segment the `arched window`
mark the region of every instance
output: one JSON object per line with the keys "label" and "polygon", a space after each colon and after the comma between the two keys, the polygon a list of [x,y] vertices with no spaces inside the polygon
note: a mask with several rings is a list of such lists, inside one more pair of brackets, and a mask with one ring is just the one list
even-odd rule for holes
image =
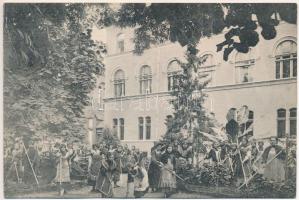
{"label": "arched window", "polygon": [[297,109],[295,108],[291,108],[289,111],[290,128],[290,136],[292,137],[296,137],[296,129],[297,119],[296,121],[297,113]]}
{"label": "arched window", "polygon": [[117,35],[117,52],[120,53],[124,52],[125,50],[125,45],[124,41],[125,39],[125,35],[122,33],[121,33]]}
{"label": "arched window", "polygon": [[202,62],[200,66],[199,65],[199,70],[198,75],[199,73],[199,78],[200,82],[208,82],[208,86],[212,86],[214,81],[215,71],[215,65],[216,67],[215,60],[213,54],[209,54],[210,53],[206,54],[205,53],[202,57],[201,55]]}
{"label": "arched window", "polygon": [[276,65],[276,79],[295,77],[297,76],[297,43],[291,40],[286,40],[282,42],[276,47],[275,53]]}
{"label": "arched window", "polygon": [[118,97],[125,96],[125,75],[123,70],[117,70],[114,75],[114,85],[115,97]]}
{"label": "arched window", "polygon": [[255,63],[254,55],[252,49],[250,49],[248,53],[242,53],[238,52],[236,55],[235,60],[235,66],[236,74],[235,72],[236,78],[236,83],[240,83],[251,82],[253,81],[252,74],[253,67]]}
{"label": "arched window", "polygon": [[285,137],[286,129],[286,110],[284,109],[278,109],[277,112],[277,137],[280,138]]}
{"label": "arched window", "polygon": [[168,91],[169,91],[173,90],[178,83],[178,75],[181,74],[182,70],[180,65],[178,61],[174,60],[170,62],[167,68],[168,84]]}
{"label": "arched window", "polygon": [[151,67],[147,65],[143,66],[142,66],[140,70],[140,94],[147,94],[152,92],[152,85],[151,87],[152,82],[152,78]]}

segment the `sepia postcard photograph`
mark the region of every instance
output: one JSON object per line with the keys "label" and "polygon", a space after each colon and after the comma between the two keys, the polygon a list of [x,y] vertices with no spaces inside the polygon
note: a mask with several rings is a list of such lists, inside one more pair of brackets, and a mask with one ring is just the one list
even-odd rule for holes
{"label": "sepia postcard photograph", "polygon": [[2,2],[2,14],[3,100],[3,128],[1,132],[3,151],[1,164],[3,169],[1,190],[5,199],[47,199],[152,198],[156,199],[279,198],[296,198],[297,78],[297,5],[294,1],[277,3],[273,1],[261,3],[245,2],[240,3],[226,2],[143,2],[138,3],[88,2]]}

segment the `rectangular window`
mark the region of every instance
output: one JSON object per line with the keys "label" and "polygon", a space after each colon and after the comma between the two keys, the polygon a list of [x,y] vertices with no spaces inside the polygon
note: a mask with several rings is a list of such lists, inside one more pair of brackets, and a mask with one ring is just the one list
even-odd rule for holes
{"label": "rectangular window", "polygon": [[103,133],[103,128],[96,128],[96,134],[98,135],[102,135]]}
{"label": "rectangular window", "polygon": [[282,138],[285,137],[286,129],[286,110],[284,109],[279,109],[277,112],[277,136],[278,138]]}
{"label": "rectangular window", "polygon": [[280,79],[280,61],[276,61],[276,79]]}
{"label": "rectangular window", "polygon": [[169,73],[168,76],[168,91],[170,91],[175,90],[173,89],[179,85],[179,73],[181,72],[171,72],[173,73]]}
{"label": "rectangular window", "polygon": [[122,96],[125,96],[125,82],[123,82],[122,85]]}
{"label": "rectangular window", "polygon": [[297,132],[296,127],[297,122],[296,117],[296,112],[297,112],[296,108],[292,108],[291,110],[290,108],[290,135],[291,137],[295,137],[296,135],[296,130]]}
{"label": "rectangular window", "polygon": [[294,59],[293,62],[293,77],[297,77],[297,59]]}
{"label": "rectangular window", "polygon": [[277,135],[278,133],[278,138],[282,138],[285,137],[286,124],[285,120],[278,120],[278,126],[277,127],[278,131]]}
{"label": "rectangular window", "polygon": [[139,117],[138,120],[139,134],[139,140],[143,140],[143,133],[144,135],[143,131],[144,127],[144,122],[143,117]]}
{"label": "rectangular window", "polygon": [[117,135],[118,133],[118,119],[114,118],[113,121],[113,133]]}
{"label": "rectangular window", "polygon": [[115,83],[115,97],[118,97],[125,96],[125,85],[124,81],[119,81]]}
{"label": "rectangular window", "polygon": [[122,118],[118,119],[120,120],[120,140],[124,140],[124,119]]}
{"label": "rectangular window", "polygon": [[152,92],[151,83],[151,79],[142,79],[144,80],[140,80],[140,94],[148,94]]}
{"label": "rectangular window", "polygon": [[118,41],[118,45],[119,53],[125,52],[124,51],[124,40],[120,40],[122,41]]}
{"label": "rectangular window", "polygon": [[290,119],[290,136],[296,136],[296,122],[297,124],[296,120],[297,119]]}
{"label": "rectangular window", "polygon": [[172,84],[173,76],[170,76],[169,74],[168,79],[168,91],[171,91],[172,89]]}
{"label": "rectangular window", "polygon": [[283,78],[287,78],[290,77],[290,60],[283,60]]}
{"label": "rectangular window", "polygon": [[151,139],[151,118],[150,117],[146,117],[146,138],[147,140]]}

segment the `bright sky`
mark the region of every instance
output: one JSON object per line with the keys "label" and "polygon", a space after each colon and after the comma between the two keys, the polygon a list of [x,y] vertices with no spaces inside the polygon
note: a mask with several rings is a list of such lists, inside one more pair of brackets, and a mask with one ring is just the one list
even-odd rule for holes
{"label": "bright sky", "polygon": [[107,39],[107,33],[106,29],[100,29],[95,26],[94,26],[92,30],[92,39],[101,42],[99,41],[106,43]]}

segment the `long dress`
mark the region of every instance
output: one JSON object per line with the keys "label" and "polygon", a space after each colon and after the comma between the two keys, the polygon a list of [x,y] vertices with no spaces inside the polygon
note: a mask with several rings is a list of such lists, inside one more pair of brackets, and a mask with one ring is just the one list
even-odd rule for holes
{"label": "long dress", "polygon": [[175,158],[173,154],[165,153],[164,153],[161,158],[161,160],[164,165],[161,169],[161,172],[159,184],[159,188],[166,189],[175,189],[176,187],[176,177],[173,172],[174,172],[175,166]]}
{"label": "long dress", "polygon": [[55,182],[60,183],[66,183],[70,182],[70,171],[68,159],[70,155],[67,153],[64,155],[63,155],[59,153],[58,156],[59,156],[59,160],[57,165],[57,169],[56,176],[54,180]]}
{"label": "long dress", "polygon": [[161,170],[158,164],[159,160],[160,162],[161,155],[161,151],[154,150],[153,152],[152,150],[151,161],[148,172],[149,186],[152,188],[157,188],[159,183],[160,176]]}
{"label": "long dress", "polygon": [[114,156],[116,164],[116,171],[115,169],[113,180],[115,184],[117,182],[120,181],[120,177],[122,172],[123,163],[122,165],[122,152],[120,152],[116,150],[115,152],[114,150]]}
{"label": "long dress", "polygon": [[113,161],[107,161],[103,160],[101,165],[100,172],[99,172],[97,177],[95,189],[101,193],[105,197],[113,197],[113,176],[115,172],[116,168],[116,163]]}
{"label": "long dress", "polygon": [[[264,162],[267,162],[274,158],[273,162],[272,160],[272,162],[265,166],[264,175],[265,178],[276,182],[280,182],[285,180],[285,173],[284,164],[282,158],[278,156],[279,157],[273,158],[275,157],[278,152],[279,152],[281,148],[269,147],[271,148],[270,150],[266,149],[265,148]],[[268,155],[265,154],[269,153],[268,154]]]}
{"label": "long dress", "polygon": [[100,152],[93,152],[92,156],[91,154],[91,159],[90,170],[88,176],[88,185],[93,186],[97,185],[96,184],[96,179],[101,167],[101,157]]}

